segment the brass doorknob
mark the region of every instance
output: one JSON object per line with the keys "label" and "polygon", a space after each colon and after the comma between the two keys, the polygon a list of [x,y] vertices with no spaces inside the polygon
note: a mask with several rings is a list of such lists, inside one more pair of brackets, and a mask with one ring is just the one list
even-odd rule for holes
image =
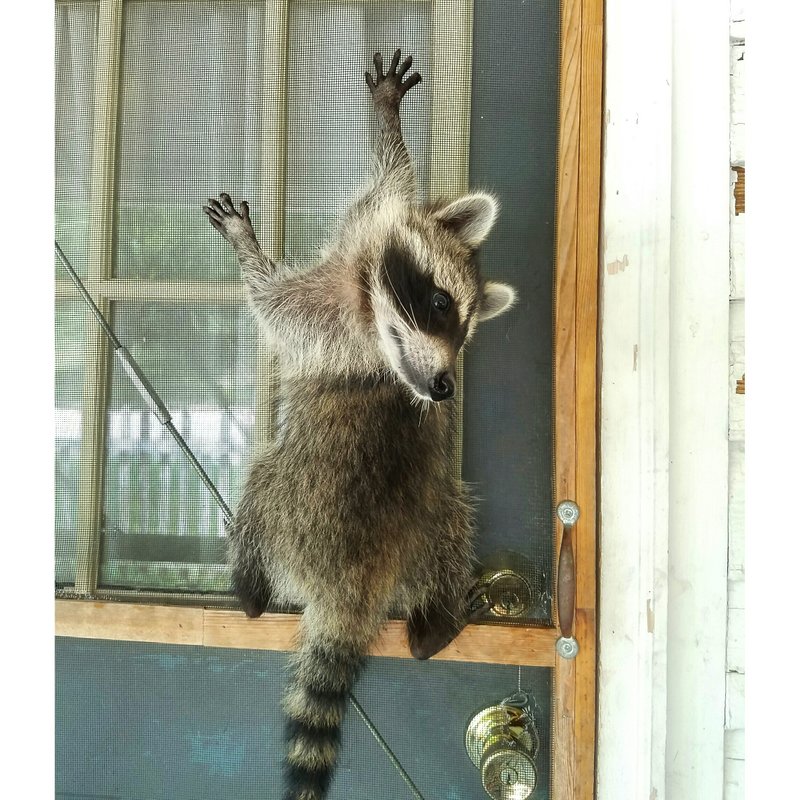
{"label": "brass doorknob", "polygon": [[480,769],[482,784],[488,796],[496,800],[525,800],[530,797],[536,787],[537,777],[535,758],[538,748],[538,734],[530,714],[524,707],[506,704],[487,707],[476,714],[469,722],[465,739],[466,748],[471,760]]}

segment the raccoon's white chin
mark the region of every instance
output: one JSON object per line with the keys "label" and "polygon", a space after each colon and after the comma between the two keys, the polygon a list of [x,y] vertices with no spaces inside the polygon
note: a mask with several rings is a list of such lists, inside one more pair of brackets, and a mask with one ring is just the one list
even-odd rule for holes
{"label": "raccoon's white chin", "polygon": [[431,396],[425,379],[421,376],[416,376],[413,367],[408,363],[404,356],[401,335],[398,329],[390,324],[385,326],[379,326],[381,348],[392,370],[397,376],[412,392],[417,399],[431,402]]}

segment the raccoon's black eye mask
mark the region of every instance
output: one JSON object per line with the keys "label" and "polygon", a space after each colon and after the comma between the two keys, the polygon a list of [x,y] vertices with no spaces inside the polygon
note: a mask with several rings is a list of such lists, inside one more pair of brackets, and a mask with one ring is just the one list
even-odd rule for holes
{"label": "raccoon's black eye mask", "polygon": [[453,341],[459,348],[465,338],[466,326],[460,324],[455,301],[446,291],[436,286],[431,275],[423,272],[419,269],[413,256],[405,248],[393,242],[386,249],[383,260],[383,268],[381,276],[385,288],[400,313],[412,328]]}

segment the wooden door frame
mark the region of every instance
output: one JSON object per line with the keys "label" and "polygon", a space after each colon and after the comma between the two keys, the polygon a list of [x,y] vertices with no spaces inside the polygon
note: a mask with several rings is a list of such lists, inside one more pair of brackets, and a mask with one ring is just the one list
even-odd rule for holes
{"label": "wooden door frame", "polygon": [[[581,649],[575,660],[564,660],[555,654],[556,628],[471,625],[436,658],[470,662],[510,664],[553,668],[553,765],[551,792],[552,800],[591,800],[595,792],[595,742],[597,466],[596,383],[597,324],[603,51],[603,0],[563,0],[562,5],[554,299],[554,502],[572,498],[582,510],[575,537],[576,587],[575,637]],[[252,621],[236,610],[76,599],[55,601],[55,634],[61,636],[274,650],[293,650],[299,616],[271,613]],[[410,658],[403,622],[390,622],[372,651],[376,655]],[[554,525],[555,553],[560,545],[560,531]]]}
{"label": "wooden door frame", "polygon": [[[577,502],[581,513],[574,542],[576,571],[575,636],[581,651],[573,661],[556,657],[554,681],[552,797],[556,800],[588,800],[594,796],[595,772],[597,523],[597,364],[598,289],[603,52],[603,0],[566,0],[562,3],[558,185],[556,240],[554,357],[555,504],[568,498]],[[556,530],[555,552],[559,551],[560,530]]]}

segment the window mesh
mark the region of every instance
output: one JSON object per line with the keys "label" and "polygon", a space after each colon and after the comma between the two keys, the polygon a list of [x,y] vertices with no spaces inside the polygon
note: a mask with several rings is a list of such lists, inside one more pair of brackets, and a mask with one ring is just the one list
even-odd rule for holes
{"label": "window mesh", "polygon": [[[525,619],[549,623],[552,612],[552,280],[558,81],[558,2],[527,5],[475,0],[473,36],[456,22],[470,3],[307,0],[124,0],[119,28],[103,22],[111,3],[56,3],[56,238],[173,414],[176,424],[231,507],[235,507],[250,451],[269,429],[274,399],[273,362],[245,309],[235,256],[199,210],[206,199],[223,191],[250,201],[254,221],[275,258],[309,259],[368,174],[374,122],[363,74],[375,50],[411,52],[424,81],[407,96],[403,110],[404,135],[417,167],[421,195],[460,192],[464,175],[477,188],[493,190],[503,205],[500,219],[482,255],[484,273],[515,284],[522,300],[514,310],[481,328],[464,361],[463,474],[478,498],[479,554],[513,551],[538,598]],[[83,568],[85,594],[126,590],[225,593],[229,590],[222,517],[182,454],[146,408],[113,358],[90,345],[94,326],[63,271],[57,271],[56,552],[58,584],[71,586],[78,561],[98,558]],[[472,85],[463,102],[451,91],[454,74]],[[455,140],[459,119],[470,129],[466,152]],[[113,107],[107,131],[98,125],[98,113]],[[97,506],[97,519],[78,511]]]}
{"label": "window mesh", "polygon": [[[71,263],[81,276],[85,276],[89,249],[90,195],[91,191],[95,85],[97,74],[96,55],[98,19],[98,4],[86,2],[58,3],[55,10],[55,120],[55,235],[63,249],[70,254]],[[56,275],[60,279],[67,279],[67,273],[58,265]]]}
{"label": "window mesh", "polygon": [[264,42],[267,6],[262,2],[126,2],[124,6],[118,133],[116,188],[114,274],[120,278],[140,280],[237,281],[239,269],[231,248],[209,225],[199,206],[207,199],[227,190],[233,197],[258,198],[262,189],[263,147]]}
{"label": "window mesh", "polygon": [[[430,4],[421,2],[324,2],[297,2],[290,5],[288,62],[286,236],[287,256],[295,258],[313,258],[338,216],[361,187],[369,171],[370,145],[374,131],[374,115],[363,72],[371,66],[370,57],[373,52],[391,53],[399,45],[413,53],[415,70],[430,76],[431,14]],[[404,140],[414,156],[419,186],[426,195],[430,177],[430,119],[431,89],[425,80],[403,99]]]}
{"label": "window mesh", "polygon": [[[229,582],[224,549],[224,520],[222,513],[174,440],[151,412],[143,408],[141,398],[122,369],[115,365],[108,410],[104,518],[100,586],[192,591],[227,591]],[[114,307],[114,328],[170,410],[175,425],[225,499],[236,504],[247,460],[254,415],[254,370],[256,335],[254,323],[241,307],[202,303],[117,303]]]}
{"label": "window mesh", "polygon": [[55,579],[58,586],[68,586],[74,584],[76,569],[76,536],[79,523],[78,512],[78,494],[81,438],[83,417],[82,410],[82,390],[85,369],[83,347],[88,316],[79,300],[68,300],[57,304],[55,318],[56,350],[55,400]]}

